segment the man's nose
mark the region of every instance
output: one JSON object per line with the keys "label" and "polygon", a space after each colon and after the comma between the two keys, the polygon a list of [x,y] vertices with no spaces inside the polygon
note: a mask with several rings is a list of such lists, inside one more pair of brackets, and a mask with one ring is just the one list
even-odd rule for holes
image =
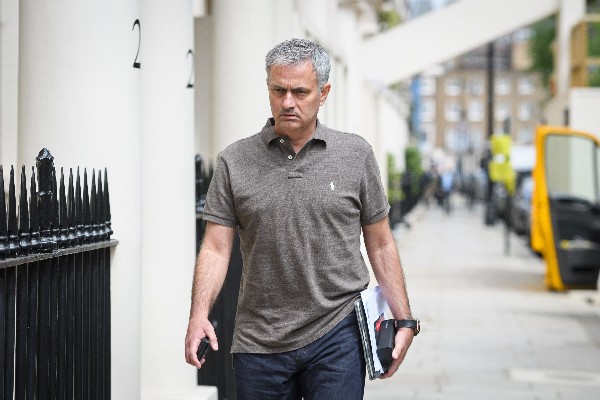
{"label": "man's nose", "polygon": [[295,105],[295,100],[293,95],[291,91],[287,91],[283,98],[282,105],[282,107],[287,108],[293,108]]}

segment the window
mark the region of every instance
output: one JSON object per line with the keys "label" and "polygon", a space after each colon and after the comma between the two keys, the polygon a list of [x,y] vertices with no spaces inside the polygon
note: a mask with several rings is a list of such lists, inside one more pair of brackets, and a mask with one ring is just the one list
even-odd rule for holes
{"label": "window", "polygon": [[526,126],[524,126],[519,129],[519,135],[518,139],[520,143],[527,144],[531,143],[533,142],[534,130],[532,127]]}
{"label": "window", "polygon": [[473,96],[482,96],[484,91],[483,90],[483,82],[481,78],[472,78],[468,80],[467,86],[469,94]]}
{"label": "window", "polygon": [[522,95],[529,95],[534,93],[535,89],[534,82],[532,77],[526,76],[528,77],[523,77],[519,78],[518,83],[518,93]]}
{"label": "window", "polygon": [[424,122],[431,122],[435,120],[436,110],[435,104],[435,100],[433,99],[423,99],[421,105],[421,120]]}
{"label": "window", "polygon": [[424,135],[424,139],[429,142],[431,143],[435,143],[436,128],[435,124],[427,123],[423,123],[421,127],[421,129]]}
{"label": "window", "polygon": [[509,77],[498,77],[496,82],[495,89],[497,95],[507,95],[511,93],[511,82]]}
{"label": "window", "polygon": [[477,127],[471,127],[470,132],[470,137],[471,143],[473,150],[478,151],[482,150],[486,144],[486,140],[484,140],[484,135],[482,129]]}
{"label": "window", "polygon": [[498,121],[503,121],[510,117],[510,110],[509,103],[507,102],[498,102],[495,109],[495,119]]}
{"label": "window", "polygon": [[436,91],[436,78],[432,76],[424,76],[426,77],[421,77],[420,82],[420,94],[424,96],[431,96],[435,95]]}
{"label": "window", "polygon": [[477,100],[470,100],[468,106],[467,117],[469,121],[482,121],[483,119],[483,105],[481,101]]}
{"label": "window", "polygon": [[452,122],[456,122],[460,120],[460,115],[461,109],[458,103],[459,102],[452,101],[446,103],[444,113],[446,121]]}
{"label": "window", "polygon": [[455,131],[454,128],[447,128],[445,134],[444,138],[445,140],[445,147],[451,151],[456,153],[457,147],[457,136]]}
{"label": "window", "polygon": [[460,79],[458,78],[449,78],[445,83],[445,91],[446,95],[451,96],[457,96],[461,94],[462,92],[462,83]]}
{"label": "window", "polygon": [[531,102],[522,101],[524,102],[520,102],[518,110],[518,116],[521,121],[527,121],[531,120],[533,113],[533,106]]}

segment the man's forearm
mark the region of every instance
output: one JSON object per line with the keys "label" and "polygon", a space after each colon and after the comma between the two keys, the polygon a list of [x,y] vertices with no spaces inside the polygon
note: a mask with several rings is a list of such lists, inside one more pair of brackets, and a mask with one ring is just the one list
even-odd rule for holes
{"label": "man's forearm", "polygon": [[192,295],[192,299],[190,311],[190,319],[194,317],[207,318],[211,308],[215,301],[221,289],[226,276],[235,233],[236,229],[208,222],[201,249],[197,258],[193,280]]}
{"label": "man's forearm", "polygon": [[373,224],[363,226],[363,233],[367,252],[371,265],[373,271],[384,296],[393,314],[395,319],[412,319],[410,307],[406,288],[405,279],[394,237],[390,229],[387,218]]}
{"label": "man's forearm", "polygon": [[209,249],[202,249],[199,254],[195,268],[192,291],[192,299],[190,311],[190,318],[195,317],[207,318],[210,311],[221,289],[225,279],[228,267],[229,260],[229,256],[224,256]]}
{"label": "man's forearm", "polygon": [[412,319],[410,307],[404,275],[395,243],[391,242],[373,252],[375,253],[369,256],[373,271],[384,296],[393,314],[396,319]]}

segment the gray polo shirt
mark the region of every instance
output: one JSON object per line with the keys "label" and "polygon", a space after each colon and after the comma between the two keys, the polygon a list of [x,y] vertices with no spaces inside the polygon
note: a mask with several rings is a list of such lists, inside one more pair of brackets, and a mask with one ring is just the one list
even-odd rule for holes
{"label": "gray polo shirt", "polygon": [[296,155],[288,140],[275,134],[271,118],[260,132],[228,146],[219,156],[207,196],[203,219],[219,224],[239,228],[243,261],[242,277],[231,352],[272,353],[298,349],[320,338],[351,312],[354,298],[369,284],[369,273],[360,251],[361,225],[374,223],[386,217],[389,207],[373,152],[369,144],[360,136],[330,129],[318,122],[314,138]]}

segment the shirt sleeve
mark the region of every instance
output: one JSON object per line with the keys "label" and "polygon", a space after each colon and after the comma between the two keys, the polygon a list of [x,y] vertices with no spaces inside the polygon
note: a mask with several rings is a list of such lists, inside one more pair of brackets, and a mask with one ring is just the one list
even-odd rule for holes
{"label": "shirt sleeve", "polygon": [[382,184],[380,172],[373,152],[370,146],[365,161],[364,169],[361,181],[360,197],[361,205],[361,224],[366,225],[375,223],[380,221],[388,215],[390,207],[387,197]]}
{"label": "shirt sleeve", "polygon": [[202,218],[207,221],[230,227],[236,227],[238,223],[232,191],[228,166],[222,155],[219,155],[214,173],[208,189],[204,211]]}

